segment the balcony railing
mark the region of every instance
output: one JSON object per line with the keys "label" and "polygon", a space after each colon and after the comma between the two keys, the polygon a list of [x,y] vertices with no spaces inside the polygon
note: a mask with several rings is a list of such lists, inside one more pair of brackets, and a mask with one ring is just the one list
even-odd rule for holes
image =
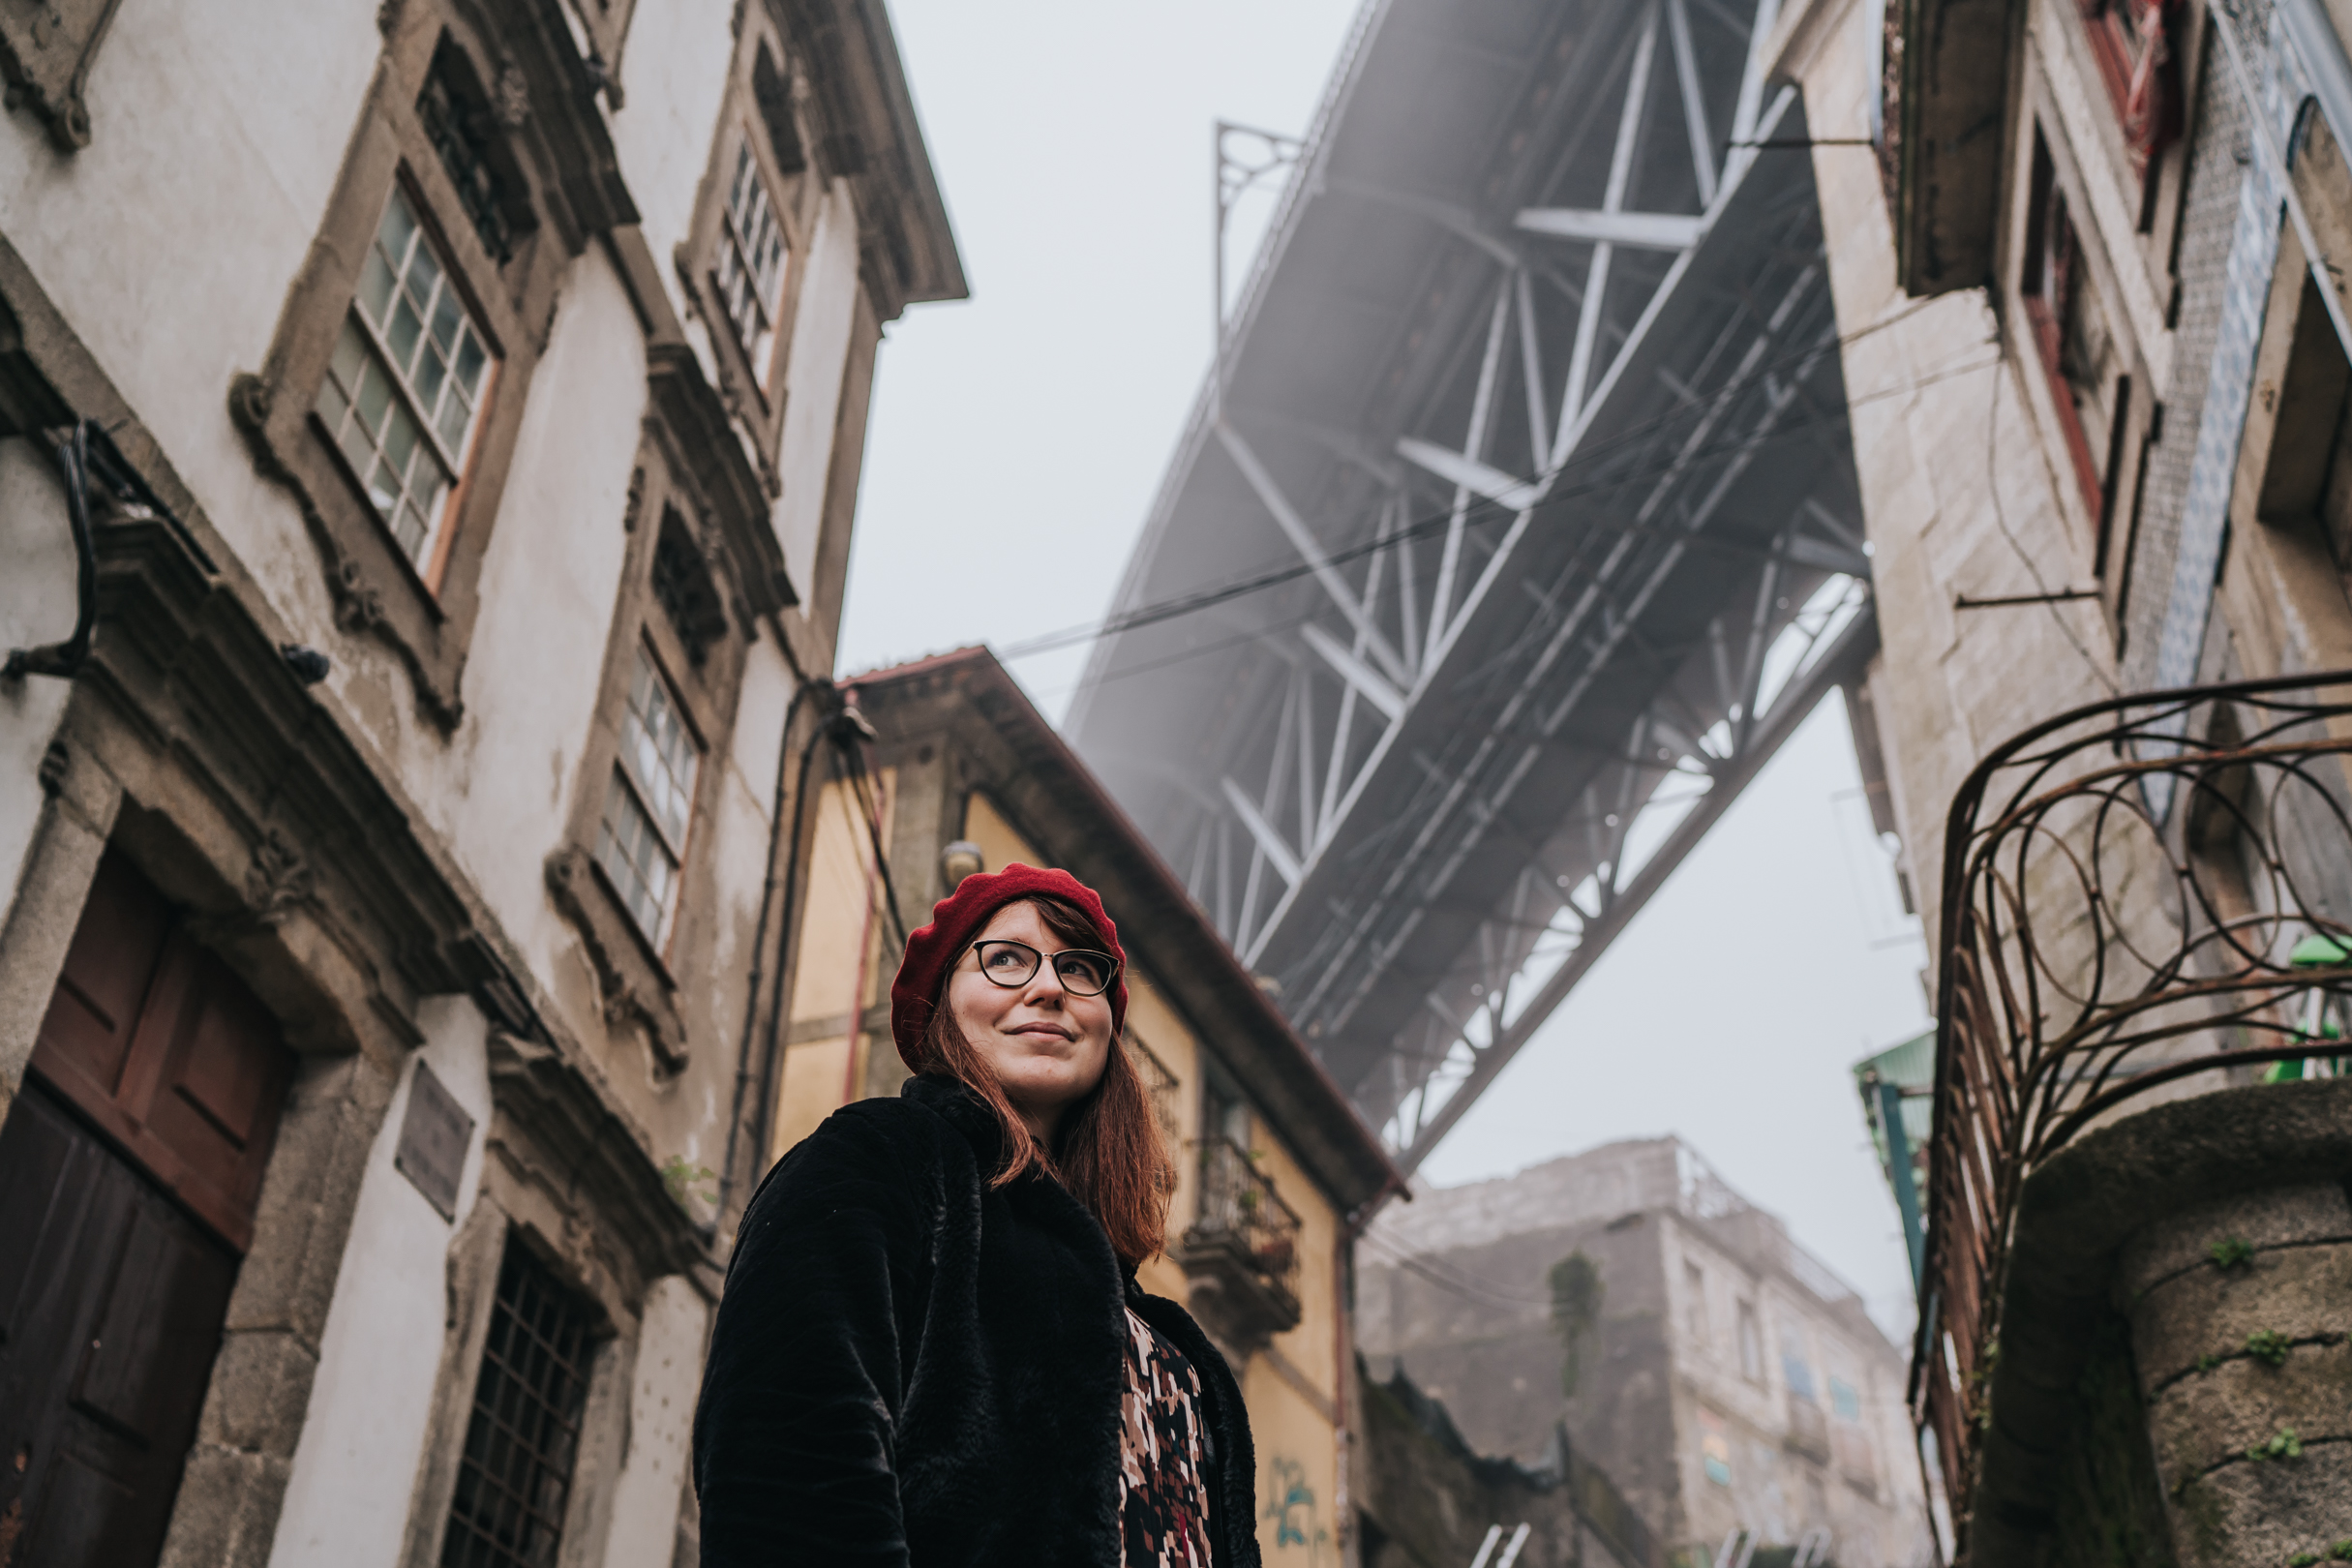
{"label": "balcony railing", "polygon": [[2248,1079],[2261,1068],[2339,1056],[2342,1014],[2352,992],[2352,931],[2340,919],[2352,882],[2352,671],[2140,695],[2084,707],[2026,732],[1992,753],[1961,786],[1947,825],[1941,893],[1937,1063],[1921,1317],[1910,1380],[1915,1420],[1934,1436],[1952,1508],[1963,1514],[1973,1495],[2009,1251],[2023,1185],[2051,1157],[2137,1096],[2171,1085],[2174,1096]]}
{"label": "balcony railing", "polygon": [[1185,1233],[1177,1258],[1192,1284],[1193,1309],[1214,1332],[1233,1345],[1252,1345],[1296,1325],[1302,1315],[1297,1291],[1301,1221],[1244,1148],[1222,1136],[1201,1142],[1200,1194],[1194,1221]]}

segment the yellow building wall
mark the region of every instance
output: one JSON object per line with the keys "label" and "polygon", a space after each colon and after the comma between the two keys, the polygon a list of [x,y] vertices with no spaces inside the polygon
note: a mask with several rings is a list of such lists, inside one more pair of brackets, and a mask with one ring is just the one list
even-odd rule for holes
{"label": "yellow building wall", "polygon": [[[896,963],[894,950],[886,955],[880,882],[862,799],[853,782],[838,780],[824,784],[811,802],[816,818],[805,877],[799,946],[792,976],[769,1159],[779,1158],[858,1093],[872,1039],[859,1026],[864,1014],[886,992]],[[885,769],[871,780],[884,848],[889,846],[896,770]]]}
{"label": "yellow building wall", "polygon": [[1333,1210],[1279,1140],[1254,1117],[1252,1152],[1261,1152],[1258,1167],[1273,1180],[1276,1190],[1300,1217],[1299,1272],[1296,1286],[1303,1315],[1297,1327],[1274,1337],[1271,1346],[1327,1403],[1336,1400],[1338,1372],[1338,1286],[1334,1264],[1339,1225]]}
{"label": "yellow building wall", "polygon": [[[1300,1217],[1299,1324],[1233,1369],[1243,1387],[1258,1459],[1259,1542],[1268,1568],[1339,1568],[1339,1437],[1336,1430],[1339,1330],[1336,1257],[1340,1224],[1333,1209],[1270,1127],[1253,1115],[1251,1147],[1282,1196]],[[1130,949],[1128,1032],[1178,1080],[1172,1097],[1178,1186],[1168,1213],[1168,1246],[1176,1249],[1196,1212],[1203,1093],[1200,1046],[1151,980],[1137,950],[1148,946],[1145,932],[1123,931],[1122,944]],[[984,797],[975,793],[968,804],[963,836],[980,848],[987,871],[1014,861],[1040,866],[1052,864],[1013,829]],[[1164,1252],[1138,1269],[1138,1282],[1155,1295],[1189,1303],[1190,1287],[1182,1269]]]}
{"label": "yellow building wall", "polygon": [[1251,1357],[1242,1380],[1257,1460],[1258,1543],[1266,1568],[1337,1568],[1341,1562],[1338,1479],[1339,1446],[1335,1427],[1324,1410],[1299,1391],[1265,1355]]}

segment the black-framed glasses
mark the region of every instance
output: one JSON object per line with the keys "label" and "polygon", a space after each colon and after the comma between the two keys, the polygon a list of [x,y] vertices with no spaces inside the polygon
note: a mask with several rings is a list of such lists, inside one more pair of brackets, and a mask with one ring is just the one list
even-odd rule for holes
{"label": "black-framed glasses", "polygon": [[[974,943],[971,950],[978,954],[980,973],[989,981],[1003,988],[1015,988],[1028,984],[1036,976],[1046,955],[1023,942],[1006,939],[989,939]],[[1101,995],[1110,987],[1120,973],[1120,962],[1107,953],[1085,950],[1066,950],[1050,955],[1056,977],[1065,991],[1081,996]]]}

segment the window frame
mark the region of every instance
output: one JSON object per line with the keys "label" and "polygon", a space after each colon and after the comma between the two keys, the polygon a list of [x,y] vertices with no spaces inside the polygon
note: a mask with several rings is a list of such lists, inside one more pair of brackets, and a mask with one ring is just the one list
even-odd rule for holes
{"label": "window frame", "polygon": [[[403,264],[394,268],[384,310],[404,302],[415,254],[421,250],[437,269],[438,300],[454,297],[461,311],[451,360],[468,334],[480,344],[485,360],[471,403],[460,446],[452,453],[436,420],[420,407],[421,398],[408,372],[399,366],[387,328],[372,319],[364,304],[368,260],[362,261],[362,283],[347,306],[334,350],[314,402],[313,414],[347,479],[371,507],[427,593],[436,595],[447,568],[449,551],[487,412],[497,394],[501,359],[481,321],[482,314],[463,275],[449,265],[403,170],[387,192],[377,231],[367,240],[369,260],[381,255],[382,226],[397,202],[407,206],[412,229]],[[322,406],[331,389],[342,395],[338,366],[345,335],[355,331],[368,357],[360,369],[386,370],[392,396],[417,427],[426,458],[439,466],[445,477],[415,550],[403,543],[393,520],[383,516],[365,474]],[[422,322],[410,356],[431,352],[432,326]],[[342,419],[350,419],[361,402],[358,395],[346,395]],[[384,447],[371,438],[368,445],[379,463],[386,454]],[[414,492],[405,480],[394,510]],[[444,396],[459,380],[452,373],[439,389]]]}
{"label": "window frame", "polygon": [[[728,772],[720,751],[733,732],[754,621],[743,586],[747,571],[731,533],[711,520],[690,447],[657,416],[648,421],[620,527],[628,536],[591,725],[573,780],[566,827],[543,866],[550,896],[581,938],[601,993],[602,1021],[617,1039],[642,1037],[658,1078],[683,1070],[693,1044],[680,1000],[681,978],[703,973],[717,936],[716,880],[709,868],[718,798]],[[676,705],[679,729],[696,748],[698,764],[687,792],[685,825],[662,932],[647,933],[603,858],[602,831],[610,794],[626,775],[631,681],[642,655]],[[693,549],[722,615],[713,625],[681,629],[654,589],[654,567],[665,533]]]}
{"label": "window frame", "polygon": [[[601,810],[594,862],[605,885],[656,956],[666,962],[700,819],[697,798],[709,752],[709,741],[696,732],[690,711],[657,651],[648,627],[637,644],[622,701],[620,723],[621,742],[615,750],[605,805]],[[616,842],[609,806],[618,790],[632,803],[653,832],[655,849],[666,857],[670,870],[667,891],[661,898],[657,929],[648,930],[628,891],[607,865],[606,845]],[[659,740],[648,734],[637,698],[642,678],[651,681],[670,709],[674,727],[690,752],[691,771],[681,788],[683,817],[674,835],[650,796],[658,793],[658,781],[639,778],[636,736],[645,735],[660,750]],[[677,788],[680,782],[673,775],[667,782]],[[672,772],[664,756],[663,771]]]}
{"label": "window frame", "polygon": [[[559,284],[588,239],[636,218],[574,42],[536,12],[486,14],[449,0],[419,0],[383,10],[383,46],[306,261],[293,279],[269,349],[258,369],[232,377],[228,408],[262,477],[295,494],[343,635],[386,644],[407,676],[420,712],[443,737],[463,720],[462,674],[479,607],[480,574],[522,428],[523,410],[552,328]],[[396,186],[406,197],[498,370],[486,374],[467,443],[423,559],[410,558],[355,477],[317,407],[346,324],[353,317],[364,267]],[[436,70],[474,109],[515,242],[504,263],[489,254],[418,108]]]}
{"label": "window frame", "polygon": [[[2076,202],[2073,183],[2065,176],[2049,135],[2037,115],[2030,118],[2026,199],[2015,288],[2036,363],[2040,370],[2090,534],[2087,543],[2094,572],[2104,573],[2125,485],[2126,459],[2146,417],[2137,406],[2140,381],[2128,320],[2108,303],[2118,298],[2115,282],[2085,238],[2085,226],[2075,221]],[[2077,403],[2078,381],[2067,372],[2067,340],[2075,311],[2081,308],[2098,308],[2113,352],[2103,454],[2095,451]],[[2091,305],[2087,307],[2075,275],[2079,271],[2090,277]],[[2064,244],[2054,243],[2054,231],[2063,232]]]}
{"label": "window frame", "polygon": [[[492,1284],[488,1323],[475,1358],[465,1437],[455,1465],[439,1561],[449,1561],[452,1535],[463,1529],[517,1568],[529,1561],[559,1557],[581,1488],[580,1463],[587,1442],[590,1393],[596,1381],[596,1357],[606,1325],[598,1304],[566,1281],[528,1245],[519,1231],[508,1230]],[[551,1518],[477,1460],[476,1436],[488,1427],[503,1428],[506,1438],[529,1452],[532,1485],[526,1491],[543,1495],[542,1476],[556,1466],[485,1395],[485,1386],[495,1374],[501,1388],[520,1384],[526,1397],[554,1415],[569,1442],[561,1461],[561,1497]],[[468,1473],[481,1477],[498,1492],[520,1498],[523,1517],[536,1528],[528,1552],[500,1547],[473,1519],[479,1511],[467,1508]],[[551,1351],[543,1360],[568,1379],[559,1401],[535,1386],[499,1340],[500,1319]],[[510,1279],[550,1298],[567,1320],[562,1325],[572,1355],[562,1358],[554,1342],[508,1303]]]}
{"label": "window frame", "polygon": [[[789,362],[808,251],[829,175],[815,157],[814,120],[795,64],[799,58],[765,7],[746,9],[688,235],[675,261],[692,311],[701,317],[712,342],[720,394],[729,411],[747,428],[763,483],[772,499],[783,491],[778,460],[786,397],[784,368]],[[745,156],[756,169],[781,241],[780,274],[769,339],[764,344],[746,344],[738,331],[720,264],[736,240],[730,197]]]}
{"label": "window frame", "polygon": [[[799,269],[794,265],[797,250],[785,227],[779,200],[756,148],[756,135],[748,124],[738,127],[738,166],[720,208],[719,233],[712,259],[712,287],[764,404],[776,396],[774,381],[786,334],[781,312]],[[746,234],[737,194],[748,185],[756,203],[756,217],[765,220],[766,235]],[[757,319],[748,330],[736,306],[737,290],[728,274],[738,268],[748,286],[740,291]],[[773,279],[763,279],[756,256],[769,243],[773,247]]]}
{"label": "window frame", "polygon": [[2142,226],[2147,225],[2155,166],[2162,153],[2180,138],[2185,121],[2183,80],[2178,34],[2187,8],[2184,0],[2076,0],[2075,15],[2122,137],[2133,175],[2142,183]]}

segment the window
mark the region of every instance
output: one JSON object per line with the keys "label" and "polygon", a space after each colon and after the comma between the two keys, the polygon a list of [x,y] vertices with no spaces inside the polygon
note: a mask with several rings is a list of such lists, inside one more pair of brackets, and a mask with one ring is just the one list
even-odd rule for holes
{"label": "window", "polygon": [[2174,17],[2182,11],[2181,0],[2077,0],[2091,52],[2123,131],[2135,174],[2145,178],[2155,158],[2179,136],[2182,123],[2182,90],[2169,34]]}
{"label": "window", "polygon": [[1764,1365],[1760,1328],[1755,1306],[1752,1302],[1742,1301],[1737,1304],[1738,1348],[1741,1373],[1747,1378],[1759,1382],[1764,1381]]}
{"label": "window", "polygon": [[472,86],[470,67],[453,42],[444,36],[436,49],[425,84],[415,104],[418,117],[454,186],[460,201],[486,252],[501,264],[512,258],[514,238],[505,183],[494,169],[485,109]]}
{"label": "window", "polygon": [[358,287],[317,398],[316,410],[400,551],[432,584],[452,492],[459,480],[493,363],[480,332],[404,190],[395,184],[364,260]]}
{"label": "window", "polygon": [[2124,440],[2130,386],[2096,272],[2085,256],[2047,146],[2035,134],[2022,287],[2027,318],[2050,386],[2062,431],[2084,499],[2102,547],[2112,511],[2115,473]]}
{"label": "window", "polygon": [[1785,1323],[1782,1328],[1780,1340],[1784,1375],[1792,1395],[1806,1402],[1818,1402],[1818,1393],[1814,1373],[1808,1359],[1802,1331],[1794,1323]]}
{"label": "window", "polygon": [[441,1553],[442,1568],[541,1568],[558,1560],[586,1398],[595,1327],[592,1313],[517,1241],[506,1244]]}
{"label": "window", "polygon": [[691,815],[700,750],[681,720],[679,703],[645,648],[639,647],[629,690],[621,744],[609,787],[596,859],[646,938],[658,949],[666,939]]}
{"label": "window", "polygon": [[1709,1481],[1725,1487],[1732,1486],[1731,1447],[1724,1418],[1715,1412],[1703,1407],[1700,1412],[1701,1435],[1701,1454],[1704,1471]]}
{"label": "window", "polygon": [[651,590],[683,647],[690,664],[701,667],[711,645],[728,631],[725,607],[709,565],[692,538],[683,520],[674,508],[666,508],[655,548],[651,571]]}
{"label": "window", "polygon": [[1694,1342],[1704,1344],[1708,1343],[1709,1338],[1705,1294],[1705,1274],[1698,1264],[1685,1262],[1686,1322],[1688,1334]]}
{"label": "window", "polygon": [[530,396],[574,257],[600,233],[626,247],[638,237],[625,184],[595,172],[618,166],[609,125],[565,48],[549,48],[544,16],[529,8],[461,6],[454,0],[409,0],[382,8],[383,45],[307,253],[259,364],[231,374],[227,405],[261,478],[298,501],[338,629],[395,653],[423,717],[446,738],[461,724],[470,638],[482,608],[481,578]]}
{"label": "window", "polygon": [[1834,1418],[1831,1434],[1834,1459],[1848,1478],[1868,1485],[1876,1485],[1876,1458],[1868,1431],[1861,1426],[1862,1410],[1860,1390],[1834,1373],[1827,1378],[1831,1413]]}
{"label": "window", "polygon": [[761,388],[768,387],[775,355],[776,319],[781,308],[786,256],[783,233],[748,132],[743,132],[726,201],[724,228],[715,270],[721,300]]}
{"label": "window", "polygon": [[1177,1099],[1181,1084],[1174,1072],[1130,1029],[1124,1038],[1146,1092],[1156,1123],[1172,1151],[1182,1142],[1182,1131],[1177,1110]]}

